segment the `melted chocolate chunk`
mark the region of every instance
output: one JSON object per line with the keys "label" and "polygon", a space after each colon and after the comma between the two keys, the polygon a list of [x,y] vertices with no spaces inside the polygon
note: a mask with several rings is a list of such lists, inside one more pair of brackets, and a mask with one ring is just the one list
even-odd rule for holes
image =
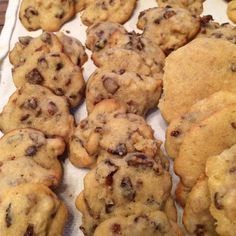
{"label": "melted chocolate chunk", "polygon": [[27,228],[25,234],[24,232],[24,236],[33,236],[34,234],[34,226],[35,225],[29,224]]}
{"label": "melted chocolate chunk", "polygon": [[11,203],[10,203],[7,208],[6,211],[5,220],[7,228],[8,228],[12,225],[11,210]]}
{"label": "melted chocolate chunk", "polygon": [[224,207],[222,203],[221,202],[221,197],[217,191],[214,195],[214,203],[215,207],[219,210],[222,210]]}
{"label": "melted chocolate chunk", "polygon": [[121,229],[121,225],[116,223],[112,225],[111,230],[112,228],[112,233],[120,235],[122,234]]}
{"label": "melted chocolate chunk", "polygon": [[40,72],[35,68],[27,74],[26,73],[25,77],[29,83],[36,84],[41,84],[44,80],[44,79]]}
{"label": "melted chocolate chunk", "polygon": [[27,156],[31,156],[31,157],[35,155],[37,152],[37,147],[35,145],[31,145],[33,146],[30,146],[26,149],[25,154]]}
{"label": "melted chocolate chunk", "polygon": [[108,153],[109,152],[115,155],[123,156],[127,154],[127,148],[125,144],[118,144],[115,149],[116,150],[108,149]]}
{"label": "melted chocolate chunk", "polygon": [[123,197],[129,200],[129,201],[133,201],[135,197],[136,193],[134,189],[133,188],[132,182],[131,181],[129,177],[124,177],[121,182],[120,186],[122,189],[122,193]]}

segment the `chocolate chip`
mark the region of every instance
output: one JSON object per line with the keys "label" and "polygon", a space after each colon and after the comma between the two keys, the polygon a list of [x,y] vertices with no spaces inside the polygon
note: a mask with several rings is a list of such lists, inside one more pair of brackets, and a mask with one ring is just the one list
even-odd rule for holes
{"label": "chocolate chip", "polygon": [[118,144],[115,149],[116,150],[110,149],[108,149],[108,153],[109,152],[115,155],[123,156],[127,154],[127,148],[125,144]]}
{"label": "chocolate chip", "polygon": [[160,23],[163,18],[156,18],[154,21],[155,24],[160,24]]}
{"label": "chocolate chip", "polygon": [[40,65],[42,67],[47,68],[48,67],[48,63],[46,59],[44,58],[46,57],[40,57],[38,60],[38,65]]}
{"label": "chocolate chip", "polygon": [[119,235],[123,234],[122,233],[121,229],[121,225],[116,223],[114,224],[113,224],[111,228],[112,228],[112,233]]}
{"label": "chocolate chip", "polygon": [[29,224],[27,228],[25,234],[24,232],[24,236],[34,236],[34,225],[30,224]]}
{"label": "chocolate chip", "polygon": [[[64,92],[62,88],[56,88],[55,90],[54,88],[54,93],[59,96],[63,96],[64,94]],[[70,97],[71,97],[71,96],[70,95]]]}
{"label": "chocolate chip", "polygon": [[59,62],[61,63],[57,63],[56,66],[56,71],[57,71],[61,70],[64,66],[63,63]]}
{"label": "chocolate chip", "polygon": [[209,23],[211,21],[213,21],[213,19],[212,15],[206,15],[202,17],[201,16],[200,23],[201,21],[201,25],[205,25]]}
{"label": "chocolate chip", "polygon": [[229,173],[233,173],[236,172],[236,166],[233,166],[235,167],[231,167],[229,170]]}
{"label": "chocolate chip", "polygon": [[232,72],[236,72],[236,64],[234,63],[232,63],[230,67],[230,68]]}
{"label": "chocolate chip", "polygon": [[116,167],[110,174],[106,176],[105,182],[106,186],[112,186],[113,182],[113,178],[114,174],[118,171],[118,167]]}
{"label": "chocolate chip", "polygon": [[65,13],[63,9],[61,9],[63,8],[59,9],[57,13],[55,15],[56,18],[62,19],[64,17]]}
{"label": "chocolate chip", "polygon": [[120,69],[119,72],[120,75],[124,74],[126,72],[125,69]]}
{"label": "chocolate chip", "polygon": [[236,128],[236,122],[232,122],[231,125],[235,130]]}
{"label": "chocolate chip", "polygon": [[40,38],[43,42],[48,44],[52,44],[52,38],[51,34],[47,32],[43,32],[40,37]]}
{"label": "chocolate chip", "polygon": [[217,191],[214,195],[214,203],[215,207],[219,210],[222,210],[224,208],[221,202],[221,198],[222,198]]}
{"label": "chocolate chip", "polygon": [[34,84],[41,84],[44,80],[44,79],[40,72],[35,68],[27,74],[25,76],[28,82]]}
{"label": "chocolate chip", "polygon": [[28,114],[24,115],[20,118],[20,121],[25,121],[26,120],[31,116]]}
{"label": "chocolate chip", "polygon": [[29,36],[25,36],[23,37],[19,37],[19,41],[21,44],[25,46],[29,45],[29,44],[33,38]]}
{"label": "chocolate chip", "polygon": [[106,39],[102,39],[98,41],[97,41],[95,45],[95,50],[98,51],[104,48],[107,42],[107,40]]}
{"label": "chocolate chip", "polygon": [[127,160],[127,164],[130,166],[137,167],[147,167],[149,168],[154,166],[154,162],[153,161],[148,159],[145,155],[141,154],[137,154],[132,156]]}
{"label": "chocolate chip", "polygon": [[174,131],[171,131],[170,135],[173,137],[178,137],[180,135],[180,131],[176,130],[172,130]]}
{"label": "chocolate chip", "polygon": [[8,228],[12,225],[11,210],[11,203],[10,203],[7,208],[6,211],[5,220],[7,228]]}
{"label": "chocolate chip", "polygon": [[176,15],[176,12],[173,10],[167,10],[163,15],[164,18],[167,19],[171,18],[172,16]]}
{"label": "chocolate chip", "polygon": [[48,112],[50,116],[51,114],[51,116],[55,114],[58,110],[58,109],[57,105],[53,102],[51,100],[48,104]]}
{"label": "chocolate chip", "polygon": [[38,103],[37,98],[33,97],[25,101],[23,107],[29,109],[36,109],[38,105]]}
{"label": "chocolate chip", "polygon": [[113,211],[114,203],[107,203],[109,204],[105,204],[105,212],[109,214],[110,213]]}
{"label": "chocolate chip", "polygon": [[89,120],[85,119],[81,121],[79,125],[81,129],[82,129],[86,128],[88,124],[88,121]]}
{"label": "chocolate chip", "polygon": [[28,22],[29,22],[31,17],[38,16],[39,15],[38,11],[33,7],[31,6],[25,9],[25,14],[24,15]]}
{"label": "chocolate chip", "polygon": [[122,193],[123,197],[129,200],[129,201],[133,201],[135,197],[136,193],[134,189],[133,188],[132,182],[131,181],[129,177],[124,177],[121,182],[120,186],[122,189]]}
{"label": "chocolate chip", "polygon": [[110,93],[112,94],[116,93],[116,92],[119,88],[120,87],[116,81],[115,80],[115,79],[109,77],[105,77],[104,79],[103,77],[103,85],[106,90]]}
{"label": "chocolate chip", "polygon": [[197,224],[196,227],[195,231],[193,232],[197,235],[195,236],[204,236],[206,232],[205,226],[201,224]]}
{"label": "chocolate chip", "polygon": [[37,152],[37,147],[35,145],[31,145],[33,146],[30,146],[26,149],[25,154],[27,156],[34,156]]}
{"label": "chocolate chip", "polygon": [[81,62],[80,56],[79,58],[78,56],[76,64],[79,66],[80,66]]}
{"label": "chocolate chip", "polygon": [[96,133],[100,133],[101,134],[103,130],[103,128],[101,127],[96,127],[95,130]]}

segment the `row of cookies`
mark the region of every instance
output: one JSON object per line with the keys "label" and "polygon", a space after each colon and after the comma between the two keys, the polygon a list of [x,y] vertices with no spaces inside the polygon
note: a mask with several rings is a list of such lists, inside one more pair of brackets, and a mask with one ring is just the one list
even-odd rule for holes
{"label": "row of cookies", "polygon": [[[182,235],[182,231],[176,223],[177,217],[176,207],[171,196],[172,181],[169,171],[169,162],[160,150],[161,142],[155,139],[153,130],[146,122],[143,117],[129,112],[127,105],[114,99],[104,99],[94,106],[94,108],[85,120],[81,120],[74,132],[69,143],[69,157],[73,164],[79,167],[86,167],[91,169],[84,178],[84,189],[77,198],[76,205],[82,214],[82,222],[81,229],[85,235],[109,235],[120,234],[131,235],[135,232],[139,235],[145,234],[148,235]],[[149,232],[146,231],[146,227],[149,227]]]}
{"label": "row of cookies", "polygon": [[[70,108],[78,105],[83,95],[84,83],[80,67],[88,59],[80,42],[61,33],[55,34],[44,32],[40,36],[35,38],[21,36],[9,55],[10,61],[13,65],[13,80],[17,88],[0,115],[1,129],[5,135],[0,139],[1,161],[1,182],[2,190],[0,207],[2,214],[0,220],[1,235],[62,235],[68,214],[64,205],[49,188],[56,189],[62,180],[62,167],[58,157],[64,153],[66,146],[74,127],[74,119],[70,112]],[[70,92],[76,94],[76,96],[68,96]]]}
{"label": "row of cookies", "polygon": [[[131,0],[127,1],[121,0],[70,0],[63,1],[59,0],[46,2],[36,0],[32,1],[26,0],[22,0],[19,15],[21,21],[25,28],[29,30],[36,30],[40,28],[47,31],[58,31],[63,24],[73,18],[77,12],[83,11],[81,19],[84,24],[88,26],[94,23],[102,21],[110,21],[123,24],[130,18],[134,10],[138,0]],[[167,0],[157,0],[158,6],[163,7],[169,6],[174,7],[185,9],[189,11],[193,15],[199,15],[202,13],[204,0],[188,1],[190,0],[179,1]]]}
{"label": "row of cookies", "polygon": [[20,8],[19,15],[21,22],[28,31],[36,30],[40,28],[46,31],[58,31],[64,23],[74,18],[77,12],[83,11],[81,18],[82,22],[86,25],[90,25],[96,22],[106,20],[110,20],[114,22],[121,23],[125,23],[131,16],[136,6],[137,0],[131,0],[127,1],[121,0],[115,0],[111,1],[107,0],[72,0],[60,1],[62,0],[46,1],[48,2],[35,0],[31,1],[27,0],[22,0]]}
{"label": "row of cookies", "polygon": [[[212,228],[215,233],[215,226],[213,218],[206,217],[203,213],[209,207],[210,203],[205,199],[201,199],[202,196],[206,196],[202,190],[208,184],[201,182],[205,172],[205,168],[207,160],[210,156],[218,155],[223,151],[235,144],[234,124],[235,120],[234,116],[235,108],[235,86],[234,79],[236,75],[234,69],[236,56],[235,35],[235,28],[228,24],[219,25],[218,23],[214,22],[211,16],[202,17],[201,30],[197,38],[187,45],[177,50],[166,58],[163,80],[163,93],[159,105],[160,110],[164,118],[169,124],[166,133],[166,141],[165,145],[167,153],[174,159],[174,170],[181,180],[176,189],[176,196],[179,203],[185,207],[184,212],[184,224],[189,232],[196,235],[217,235],[212,233]],[[218,235],[232,235],[222,232],[217,230]]]}

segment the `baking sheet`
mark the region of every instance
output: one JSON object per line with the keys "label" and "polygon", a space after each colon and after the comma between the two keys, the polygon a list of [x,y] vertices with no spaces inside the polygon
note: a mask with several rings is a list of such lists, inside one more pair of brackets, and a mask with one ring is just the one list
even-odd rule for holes
{"label": "baking sheet", "polygon": [[[12,80],[11,71],[12,67],[8,59],[7,54],[10,48],[12,48],[17,41],[19,36],[30,35],[34,37],[40,35],[42,31],[40,30],[32,32],[28,32],[21,24],[18,18],[19,0],[9,0],[9,4],[6,15],[5,25],[0,36],[0,111],[7,102],[10,95],[16,90]],[[69,211],[69,219],[63,236],[82,236],[83,234],[79,229],[81,222],[81,216],[74,204],[76,196],[83,190],[83,178],[88,171],[76,168],[67,160],[64,162],[64,175],[62,184],[58,191],[58,193],[65,203]],[[221,23],[229,21],[226,14],[227,5],[225,0],[206,0],[204,4],[204,11],[203,15],[211,14],[215,20]],[[63,26],[61,30],[66,33],[77,38],[84,44],[86,37],[85,31],[87,27],[82,24],[78,13],[74,19]],[[163,141],[164,143],[166,125],[158,110],[153,110],[147,117],[147,121],[155,131],[155,137]],[[139,31],[136,27],[136,23],[138,18],[139,12],[148,8],[157,6],[156,1],[154,0],[138,0],[136,9],[132,17],[124,26],[129,30],[134,30]],[[87,80],[89,76],[96,68],[90,59],[84,66],[83,72],[85,80]],[[77,122],[86,117],[86,111],[85,104],[82,104],[75,113],[76,120]],[[178,179],[173,173],[171,164],[171,173],[173,177],[173,192]],[[181,222],[181,210],[179,209],[179,222]],[[91,53],[87,50],[89,57]]]}

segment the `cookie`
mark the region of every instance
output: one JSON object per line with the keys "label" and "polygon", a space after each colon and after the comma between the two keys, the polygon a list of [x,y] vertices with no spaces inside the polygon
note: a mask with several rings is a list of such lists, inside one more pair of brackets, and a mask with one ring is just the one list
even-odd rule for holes
{"label": "cookie", "polygon": [[234,0],[228,3],[227,12],[228,18],[234,23],[236,23],[236,11],[235,9],[236,5],[236,1]]}
{"label": "cookie", "polygon": [[[118,50],[123,49],[127,50],[131,50],[132,52],[136,52],[143,61],[142,63],[146,66],[150,68],[150,74],[157,79],[162,79],[163,75],[163,69],[165,61],[165,55],[158,45],[153,42],[149,39],[148,39],[133,32],[123,36],[121,41],[121,37],[118,43],[109,45],[109,49],[101,50],[97,52],[93,52],[92,57],[93,60],[96,65],[104,65],[108,61],[109,65],[110,64],[109,60],[112,57],[118,57],[118,55],[116,56]],[[127,59],[122,53],[118,53],[124,58],[119,59],[114,58],[115,61],[122,60],[126,61]],[[135,53],[131,53],[132,56]],[[114,51],[111,49],[116,49]],[[109,59],[106,59],[107,56]]]}
{"label": "cookie", "polygon": [[159,8],[151,8],[144,11],[140,13],[137,25],[139,29],[143,29],[143,36],[149,39],[158,45],[159,45],[162,50],[167,54],[175,50],[189,42],[192,38],[193,39],[198,32],[200,28],[200,17],[192,16],[188,10],[181,8],[173,8],[167,7],[163,8]]}
{"label": "cookie", "polygon": [[107,0],[93,0],[95,1],[90,1],[86,3],[86,7],[83,13],[82,14],[81,19],[83,23],[84,24],[88,26],[98,22],[105,21],[110,21],[123,24],[124,23],[130,18],[133,12],[136,5],[136,0],[128,0],[130,1],[122,0],[115,0],[111,1]]}
{"label": "cookie", "polygon": [[158,6],[161,7],[165,7],[169,6],[174,7],[187,9],[193,15],[200,15],[202,13],[203,9],[203,3],[205,0],[171,0],[157,0]]}
{"label": "cookie", "polygon": [[18,88],[22,86],[26,83],[42,85],[51,89],[56,95],[61,96],[65,95],[71,107],[75,107],[80,103],[84,93],[85,84],[81,70],[78,66],[75,66],[65,54],[59,52],[53,53],[48,53],[41,49],[41,50],[35,52],[30,56],[27,59],[24,63],[14,68],[12,72],[14,84]]}
{"label": "cookie", "polygon": [[147,65],[145,63],[142,57],[136,52],[131,50],[118,48],[112,48],[106,50],[103,55],[103,59],[102,60],[98,60],[94,59],[94,62],[97,67],[102,67],[102,69],[107,70],[119,72],[126,71],[135,72],[139,74],[144,75],[151,76],[151,68]]}
{"label": "cookie", "polygon": [[[171,187],[171,177],[167,170],[164,169],[159,158],[155,160],[141,153],[132,153],[122,158],[108,158],[101,162],[85,176],[83,196],[85,204],[85,209],[80,204],[81,200],[77,202],[77,206],[83,215],[82,223],[82,227],[87,234],[91,235],[98,224],[114,215],[119,214],[115,211],[128,215],[130,212],[137,211],[134,205],[136,203],[142,204],[152,210],[163,210],[170,193]],[[156,186],[154,191],[152,185]],[[87,213],[86,209],[90,209]],[[90,217],[86,218],[88,214]],[[91,219],[92,216],[93,222]]]}
{"label": "cookie", "polygon": [[219,23],[214,21],[211,15],[209,15],[201,17],[201,29],[197,36],[198,37],[206,37],[220,39],[224,39],[236,44],[236,27],[228,23],[219,24]]}
{"label": "cookie", "polygon": [[21,22],[26,29],[30,31],[36,30],[41,28],[45,31],[53,32],[54,31],[58,31],[63,24],[67,21],[71,19],[75,14],[75,5],[73,0],[64,0],[66,1],[56,0],[52,1],[52,0],[47,1],[37,0],[22,0],[19,12],[19,17]]}
{"label": "cookie", "polygon": [[50,189],[43,185],[37,184],[23,184],[16,187],[5,193],[4,197],[0,204],[0,235],[29,236],[49,236],[62,235],[65,224],[67,220],[67,210],[64,205]]}
{"label": "cookie", "polygon": [[57,157],[63,154],[65,148],[65,144],[62,139],[58,137],[52,138],[46,138],[42,132],[33,129],[29,129],[16,129],[5,134],[0,140],[0,151],[1,149],[0,161],[1,165],[0,170],[0,183],[2,191],[1,190],[0,197],[8,188],[24,183],[40,183],[52,187],[58,186],[61,180],[62,174],[62,169]]}
{"label": "cookie", "polygon": [[223,150],[228,148],[236,143],[236,125],[236,104],[231,104],[233,105],[229,105],[210,116],[193,127],[186,135],[184,140],[180,148],[179,155],[175,160],[174,167],[175,171],[180,177],[183,184],[188,187],[192,188],[196,182],[199,177],[205,172],[205,167],[207,158],[211,156],[220,154]]}
{"label": "cookie", "polygon": [[58,32],[56,35],[62,44],[63,46],[63,51],[71,60],[75,65],[82,67],[85,62],[87,61],[88,57],[85,51],[85,48],[79,40],[73,37],[67,35],[62,32]]}
{"label": "cookie", "polygon": [[69,112],[67,101],[64,97],[56,96],[48,89],[39,85],[33,85],[26,83],[24,86],[17,90],[12,94],[0,115],[0,127],[1,131],[5,133],[14,129],[19,128],[31,127],[40,130],[48,136],[60,136],[67,140],[72,131],[74,124],[74,118]]}
{"label": "cookie", "polygon": [[215,221],[213,217],[211,215],[209,209],[211,203],[210,196],[208,188],[208,182],[206,176],[205,178],[198,180],[198,181],[189,194],[187,200],[184,210],[183,217],[183,222],[185,227],[190,234],[197,235],[201,235],[214,236],[218,235],[215,231]]}
{"label": "cookie", "polygon": [[148,214],[132,215],[127,217],[121,216],[112,217],[108,219],[102,223],[97,227],[95,231],[94,236],[106,235],[107,236],[112,236],[115,234],[119,235],[134,236],[132,235],[141,236],[143,235],[148,236],[174,236],[183,235],[183,233],[179,226],[175,223],[170,221],[164,213],[160,211],[153,211]]}
{"label": "cookie", "polygon": [[95,52],[99,52],[105,49],[110,48],[115,46],[125,38],[127,37],[128,33],[124,27],[123,25],[113,22],[107,21],[103,21],[94,24],[88,27],[86,31],[87,38],[86,39],[86,45],[93,53]]}
{"label": "cookie", "polygon": [[178,156],[179,150],[182,143],[186,135],[192,127],[200,122],[217,111],[221,109],[230,104],[236,103],[236,95],[232,93],[225,91],[219,91],[204,99],[197,102],[191,107],[189,111],[184,114],[180,117],[171,121],[166,131],[166,138],[165,147],[167,152],[170,157],[175,158]]}
{"label": "cookie", "polygon": [[138,74],[134,72],[122,71],[122,73],[116,73],[101,69],[97,69],[90,77],[87,84],[86,91],[86,104],[88,113],[91,113],[97,103],[104,99],[113,98],[126,104],[128,108],[128,112],[133,113],[140,115],[145,115],[148,110],[156,106],[160,97],[162,90],[162,81],[156,79],[152,77],[144,76]]}
{"label": "cookie", "polygon": [[9,56],[10,63],[14,65],[15,66],[24,63],[28,57],[29,57],[35,52],[39,50],[43,47],[47,47],[49,52],[61,52],[62,50],[62,45],[56,36],[52,33],[47,32],[43,32],[41,35],[35,38],[28,36],[19,37],[19,42],[17,42],[14,46],[14,48],[10,51]]}
{"label": "cookie", "polygon": [[236,182],[235,177],[236,170],[235,166],[236,160],[236,145],[234,145],[229,149],[225,150],[219,155],[208,158],[206,165],[206,173],[208,177],[208,185],[210,193],[211,202],[210,211],[212,215],[216,221],[216,231],[219,235],[230,236],[235,235],[236,229],[236,218],[235,214],[236,210],[234,203],[236,199],[235,182]]}
{"label": "cookie", "polygon": [[188,111],[193,104],[202,99],[203,99],[220,90],[224,90],[232,92],[236,92],[236,84],[234,79],[236,74],[236,55],[235,53],[236,45],[224,40],[208,38],[199,38],[194,40],[190,43],[174,52],[166,58],[163,81],[163,94],[160,100],[159,105],[160,110],[163,117],[168,123],[174,119],[179,117]]}
{"label": "cookie", "polygon": [[113,99],[106,99],[97,104],[87,118],[81,121],[71,136],[69,143],[69,158],[74,165],[78,167],[90,167],[95,164],[96,164],[98,155],[102,160],[102,156],[115,156],[120,158],[131,152],[142,152],[149,156],[154,157],[160,152],[160,142],[154,138],[154,132],[142,117],[135,114],[129,113],[127,107],[120,102]]}

